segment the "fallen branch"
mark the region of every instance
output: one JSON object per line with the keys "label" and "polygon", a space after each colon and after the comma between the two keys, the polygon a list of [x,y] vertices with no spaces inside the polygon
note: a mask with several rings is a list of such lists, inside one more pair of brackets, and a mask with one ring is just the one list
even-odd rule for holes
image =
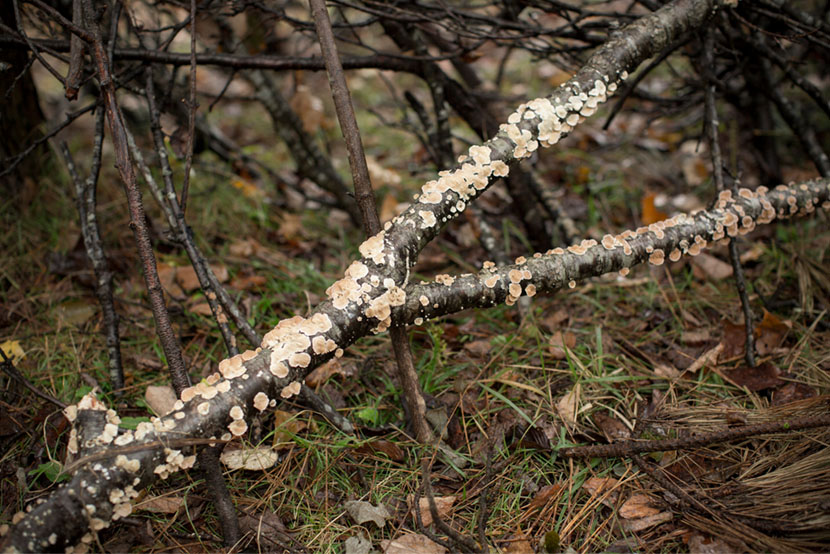
{"label": "fallen branch", "polygon": [[[261,347],[222,361],[216,374],[183,391],[171,414],[139,424],[135,431],[119,429],[120,417],[89,395],[65,413],[75,424],[69,450],[105,456],[81,465],[71,480],[26,514],[18,514],[0,546],[9,552],[54,549],[93,541],[93,533],[131,512],[131,500],[149,483],[195,464],[194,446],[180,446],[183,439],[217,444],[246,434],[251,416],[299,393],[305,375],[318,365],[342,354],[344,349],[366,334],[385,331],[392,325],[419,324],[422,320],[452,313],[462,309],[514,303],[519,297],[551,292],[582,279],[628,268],[647,260],[654,264],[695,254],[713,242],[724,241],[777,219],[813,213],[817,206],[830,207],[830,180],[819,180],[769,190],[722,192],[714,208],[613,236],[516,260],[514,265],[498,266],[488,263],[479,275],[441,276],[434,283],[410,284],[409,275],[418,253],[451,220],[455,218],[496,179],[507,175],[516,162],[531,155],[540,146],[551,146],[597,108],[642,61],[661,51],[685,32],[700,27],[720,4],[715,0],[678,0],[624,28],[590,58],[586,65],[549,97],[533,100],[515,111],[493,139],[470,149],[458,169],[439,173],[440,178],[425,185],[415,203],[358,248],[363,258],[350,264],[345,276],[327,289],[328,298],[308,318],[296,317],[283,321],[264,337]],[[103,431],[91,435],[80,425],[85,411],[105,411]]]}

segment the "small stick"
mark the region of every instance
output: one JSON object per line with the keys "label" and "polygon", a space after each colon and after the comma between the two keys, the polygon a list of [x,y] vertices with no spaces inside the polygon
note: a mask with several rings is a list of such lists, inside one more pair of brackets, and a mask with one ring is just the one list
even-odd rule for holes
{"label": "small stick", "polygon": [[[714,43],[712,32],[708,30],[705,35],[704,41],[703,65],[705,77],[705,102],[706,122],[713,166],[713,180],[719,193],[725,190],[725,185],[723,177],[722,159],[718,135],[718,118],[714,94],[715,90],[714,77],[711,70],[714,65],[713,47]],[[729,253],[737,290],[739,295],[744,315],[745,329],[745,359],[748,367],[756,367],[755,352],[753,315],[750,302],[748,298],[746,283],[735,238],[729,241]],[[738,195],[738,187],[733,180],[731,190],[733,195]]]}
{"label": "small stick", "polygon": [[590,458],[623,457],[650,452],[686,449],[742,439],[759,435],[789,432],[822,427],[830,425],[830,413],[817,416],[805,416],[786,421],[772,422],[745,426],[709,432],[694,436],[674,439],[641,441],[635,440],[621,441],[605,445],[597,445],[562,448],[556,451],[557,455],[567,458]]}
{"label": "small stick", "polygon": [[[368,238],[381,231],[381,227],[359,131],[347,83],[340,63],[328,14],[324,0],[311,0],[310,5],[328,74],[339,123],[346,142],[357,202],[362,218],[364,229]],[[426,405],[418,380],[405,326],[391,326],[390,331],[391,340],[397,363],[399,376],[417,440],[424,443],[431,442],[433,437],[425,418]]]}

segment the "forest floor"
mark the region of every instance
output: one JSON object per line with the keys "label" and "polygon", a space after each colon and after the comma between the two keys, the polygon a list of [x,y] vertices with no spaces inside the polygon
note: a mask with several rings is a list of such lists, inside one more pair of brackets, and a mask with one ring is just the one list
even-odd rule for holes
{"label": "forest floor", "polygon": [[[481,517],[488,544],[499,552],[825,551],[830,549],[830,429],[760,435],[724,443],[632,457],[562,459],[556,451],[563,446],[606,443],[612,440],[682,438],[747,424],[789,420],[827,410],[830,390],[829,230],[825,213],[814,218],[762,228],[739,242],[758,324],[759,366],[747,369],[743,356],[742,314],[725,248],[678,263],[595,279],[527,305],[466,312],[411,328],[409,333],[432,425],[442,433],[445,449],[418,445],[407,432],[388,336],[362,339],[341,358],[315,371],[306,381],[361,429],[356,437],[344,434],[301,405],[286,403],[257,420],[245,442],[277,452],[278,460],[265,469],[227,469],[226,478],[240,515],[246,551],[362,552],[367,539],[378,552],[442,552],[418,524],[415,497],[424,495],[420,461],[425,458],[440,519],[466,537],[478,537]],[[114,267],[127,389],[119,398],[110,393],[101,315],[80,236],[72,189],[64,168],[54,156],[44,177],[23,182],[19,198],[0,200],[0,340],[22,374],[41,391],[69,404],[96,388],[129,426],[153,415],[147,387],[168,385],[118,179],[106,150],[98,207],[109,258]],[[339,213],[267,181],[247,179],[208,154],[197,160],[187,217],[199,243],[260,334],[285,317],[307,314],[355,255],[363,236]],[[561,190],[561,200],[587,238],[634,228],[667,214],[703,207],[713,196],[705,147],[696,143],[700,127],[666,118],[646,128],[647,116],[623,110],[608,131],[588,125],[537,162],[544,182]],[[0,523],[58,485],[69,431],[60,410],[0,373]],[[133,514],[99,534],[92,549],[111,552],[220,551],[220,527],[198,470],[160,481],[138,499]],[[416,140],[389,122],[395,111],[371,97],[383,85],[372,73],[357,72],[351,79],[358,106],[375,106],[377,114],[360,116],[366,148],[373,161],[382,217],[388,220],[430,174]],[[208,376],[226,354],[185,255],[165,237],[158,211],[145,193],[169,307],[194,379]],[[292,166],[261,111],[242,102],[209,117],[248,152],[276,169]],[[461,218],[423,252],[415,277],[479,270],[486,256],[477,243],[473,224]],[[498,187],[480,199],[485,214],[498,221],[501,242],[512,257],[533,252],[516,221],[500,214],[507,197]],[[311,102],[319,77],[306,77],[294,98],[348,172],[334,119]],[[83,164],[90,145],[89,124],[64,136]],[[425,529],[445,538],[422,499],[421,518]],[[520,97],[559,78],[553,74],[545,81],[508,91]],[[52,112],[59,108],[57,96],[42,99]]]}

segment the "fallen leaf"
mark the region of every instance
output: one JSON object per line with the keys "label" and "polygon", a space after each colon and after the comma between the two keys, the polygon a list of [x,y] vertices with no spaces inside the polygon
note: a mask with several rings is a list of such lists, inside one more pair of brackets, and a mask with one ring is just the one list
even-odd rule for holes
{"label": "fallen leaf", "polygon": [[729,545],[729,544],[717,538],[695,532],[690,538],[688,544],[690,554],[726,554],[737,551]]}
{"label": "fallen leaf", "polygon": [[691,258],[691,260],[696,276],[701,277],[705,277],[711,280],[717,281],[725,279],[731,276],[733,271],[731,264],[725,262],[705,252]]}
{"label": "fallen leaf", "polygon": [[294,436],[306,428],[307,424],[294,413],[281,410],[274,410],[274,423],[275,433],[274,440],[278,443],[284,443],[292,441]]}
{"label": "fallen leaf", "polygon": [[782,372],[776,365],[768,361],[762,363],[755,367],[742,366],[736,369],[723,371],[724,375],[738,386],[744,387],[751,391],[755,392],[766,389],[773,388],[783,385],[786,382],[779,378]]}
{"label": "fallen leaf", "polygon": [[234,256],[249,258],[249,257],[253,256],[259,245],[258,241],[248,238],[250,239],[238,240],[234,241],[229,247],[229,252]]}
{"label": "fallen leaf", "polygon": [[549,332],[553,332],[559,329],[561,325],[569,320],[570,314],[564,307],[546,315],[539,323]]}
{"label": "fallen leaf", "polygon": [[621,526],[625,531],[632,532],[637,532],[664,523],[671,521],[673,517],[672,513],[668,512],[662,512],[653,515],[637,519],[627,520],[621,521]]}
{"label": "fallen leaf", "polygon": [[578,383],[556,403],[557,412],[564,421],[572,425],[576,424],[576,418],[580,395],[581,385]]}
{"label": "fallen leaf", "polygon": [[507,546],[504,550],[505,554],[534,554],[534,549],[530,540],[524,533],[519,532],[505,540],[508,541]]}
{"label": "fallen leaf", "polygon": [[[301,215],[284,212],[280,216],[282,220],[279,227],[278,233],[284,241],[300,241],[304,236],[304,227]],[[259,255],[261,251],[257,250],[257,255]]]}
{"label": "fallen leaf", "polygon": [[[372,156],[366,156],[367,167],[369,171],[372,184],[375,188],[383,186],[395,186],[401,184],[401,177],[396,171],[384,167],[377,159]],[[385,219],[381,217],[382,221]],[[393,216],[398,214],[394,213]]]}
{"label": "fallen leaf", "polygon": [[627,519],[636,519],[653,516],[660,513],[660,510],[656,508],[652,505],[651,500],[648,496],[640,494],[634,494],[625,501],[620,507],[618,512],[621,517]]}
{"label": "fallen leaf", "polygon": [[249,533],[255,537],[255,542],[263,551],[274,552],[282,551],[286,541],[286,527],[278,515],[274,511],[267,510],[259,514],[254,514],[250,515],[246,512],[242,512],[239,521],[240,530],[244,533]]}
{"label": "fallen leaf", "polygon": [[588,479],[583,483],[582,488],[589,492],[593,497],[604,493],[614,488],[618,483],[617,479],[609,477],[593,477]]}
{"label": "fallen leaf", "polygon": [[300,84],[297,88],[289,103],[301,120],[303,128],[307,133],[312,134],[316,133],[320,127],[324,125],[325,119],[324,105],[321,99],[314,94],[308,86]]}
{"label": "fallen leaf", "polygon": [[560,331],[556,331],[550,338],[548,342],[548,351],[553,358],[557,360],[562,360],[567,358],[566,349],[570,350],[574,348],[576,344],[576,338],[575,334],[569,331],[563,333]]}
{"label": "fallen leaf", "polygon": [[609,442],[630,438],[630,431],[624,424],[614,417],[601,412],[596,412],[592,417],[594,423],[603,433]]}
{"label": "fallen leaf", "polygon": [[727,319],[722,320],[723,338],[721,342],[723,345],[723,350],[719,358],[723,360],[727,360],[745,355],[746,328],[743,323],[737,324],[733,323]]}
{"label": "fallen leaf", "polygon": [[241,469],[257,471],[270,469],[277,461],[279,457],[276,451],[270,447],[261,445],[256,447],[231,450],[225,449],[220,456],[220,460],[230,469]]}
{"label": "fallen leaf", "polygon": [[25,353],[21,346],[19,341],[13,340],[8,340],[0,344],[0,350],[2,350],[9,359],[12,364],[15,364],[25,358]]}
{"label": "fallen leaf", "polygon": [[654,373],[659,376],[671,379],[677,379],[680,375],[680,371],[671,365],[664,363],[655,363],[654,368]]}
{"label": "fallen leaf", "polygon": [[324,383],[334,375],[338,375],[349,376],[353,374],[353,368],[345,369],[339,360],[335,358],[316,368],[305,377],[305,382],[310,388],[315,388]]}
{"label": "fallen leaf", "polygon": [[[398,200],[392,192],[388,194],[386,194],[381,204],[379,217],[382,224],[394,218],[397,214]],[[373,184],[377,185],[373,181]]]}
{"label": "fallen leaf", "polygon": [[267,282],[267,279],[264,275],[239,275],[232,279],[228,286],[237,290],[249,290],[258,289],[264,286]]}
{"label": "fallen leaf", "polygon": [[386,455],[391,460],[397,462],[402,462],[405,458],[403,450],[398,445],[393,442],[381,439],[376,440],[371,440],[354,449],[354,452],[360,454],[369,455],[381,453]]}
{"label": "fallen leaf", "polygon": [[246,179],[236,178],[231,181],[231,185],[238,190],[247,198],[261,199],[264,196],[263,191],[257,187],[254,183]]}
{"label": "fallen leaf", "polygon": [[345,550],[345,554],[370,554],[372,551],[372,541],[362,533],[357,535],[347,538],[344,544]]}
{"label": "fallen leaf", "polygon": [[[438,514],[442,521],[445,521],[450,514],[453,506],[456,500],[456,496],[433,496]],[[431,525],[433,520],[427,497],[419,497],[419,503],[420,513],[422,522],[425,527]],[[412,512],[413,518],[416,518],[415,510],[413,507]]]}
{"label": "fallen leaf", "polygon": [[779,406],[817,396],[817,391],[806,384],[789,382],[780,388],[774,391],[771,401],[771,406]]}
{"label": "fallen leaf", "polygon": [[159,416],[163,416],[173,411],[173,406],[178,398],[172,387],[168,385],[158,386],[147,386],[145,393],[145,400],[148,406]]}
{"label": "fallen leaf", "polygon": [[468,352],[474,356],[480,358],[485,356],[489,353],[492,348],[491,341],[486,339],[469,342],[464,344],[463,348]]}
{"label": "fallen leaf", "polygon": [[170,514],[175,513],[184,505],[184,498],[177,496],[157,496],[153,497],[147,498],[135,504],[135,509],[148,511],[156,513],[163,513]]}
{"label": "fallen leaf", "polygon": [[64,325],[73,325],[80,326],[89,320],[97,312],[97,304],[84,300],[71,300],[62,303],[55,307],[54,313],[58,320]]}
{"label": "fallen leaf", "polygon": [[[176,268],[175,275],[175,281],[184,291],[189,292],[200,288],[201,287],[195,270],[192,265],[188,265]],[[210,264],[210,268],[217,278],[220,283],[226,282],[229,276],[227,267],[221,264]]]}
{"label": "fallen leaf", "polygon": [[371,521],[380,528],[384,527],[387,520],[391,518],[391,515],[383,505],[374,506],[370,503],[365,501],[348,501],[344,503],[344,508],[354,521],[361,524]]}
{"label": "fallen leaf", "polygon": [[563,488],[563,485],[559,483],[555,483],[555,484],[543,486],[539,490],[534,496],[529,505],[529,509],[534,510],[538,510],[543,508],[552,500],[558,497]]}
{"label": "fallen leaf", "polygon": [[182,289],[176,282],[176,278],[177,268],[163,262],[159,262],[157,265],[157,270],[160,281],[165,291],[172,297],[178,299],[182,299],[186,297],[185,293]]}
{"label": "fallen leaf", "polygon": [[705,329],[699,329],[692,331],[683,332],[681,336],[681,341],[685,344],[691,346],[698,346],[703,344],[710,340],[710,334],[709,330],[704,328]]}
{"label": "fallen leaf", "polygon": [[424,535],[418,534],[408,534],[391,540],[385,540],[381,541],[381,546],[383,554],[445,554],[448,550]]}
{"label": "fallen leaf", "polygon": [[788,321],[783,321],[773,314],[764,309],[764,316],[761,322],[756,325],[754,330],[756,351],[759,355],[764,356],[770,354],[782,345],[789,331],[792,324]]}
{"label": "fallen leaf", "polygon": [[188,310],[192,313],[199,315],[210,317],[213,313],[208,302],[206,301],[200,301],[188,306]]}
{"label": "fallen leaf", "polygon": [[655,204],[656,194],[652,192],[649,192],[642,197],[641,206],[642,211],[641,216],[642,223],[645,225],[649,225],[668,218],[668,214],[656,208]]}

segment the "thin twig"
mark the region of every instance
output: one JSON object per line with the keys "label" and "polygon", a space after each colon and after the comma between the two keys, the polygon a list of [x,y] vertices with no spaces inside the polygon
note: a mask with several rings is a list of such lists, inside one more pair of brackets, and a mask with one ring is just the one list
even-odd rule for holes
{"label": "thin twig", "polygon": [[2,356],[2,362],[0,365],[9,377],[17,381],[37,396],[45,400],[54,404],[62,409],[68,405],[41,391],[25,378],[15,366],[10,358],[6,354],[4,350],[0,347],[0,356]]}
{"label": "thin twig", "polygon": [[429,461],[426,457],[421,461],[422,476],[424,487],[424,492],[427,499],[433,523],[448,537],[454,542],[457,550],[463,552],[469,552],[474,553],[481,552],[480,545],[476,544],[473,540],[463,535],[443,521],[437,509],[431,484],[429,472],[431,467]]}
{"label": "thin twig", "polygon": [[104,332],[107,344],[109,373],[111,385],[116,395],[120,395],[124,384],[124,378],[120,347],[119,318],[114,306],[113,281],[113,274],[107,261],[96,213],[98,176],[100,172],[104,134],[104,111],[100,109],[96,115],[95,130],[90,174],[85,181],[81,179],[66,143],[61,143],[60,148],[75,186],[77,206],[86,253],[92,265],[96,283],[95,291],[103,312]]}
{"label": "thin twig", "polygon": [[193,151],[195,131],[195,113],[198,107],[196,100],[196,34],[196,0],[190,0],[190,18],[191,22],[190,37],[190,63],[189,86],[188,111],[188,132],[186,150],[185,168],[182,187],[180,203],[182,215],[186,214],[187,203],[190,180],[190,175],[193,158]]}
{"label": "thin twig", "polygon": [[557,455],[567,458],[622,457],[649,452],[688,449],[761,435],[796,431],[821,427],[830,425],[830,413],[816,416],[805,416],[786,421],[773,422],[732,428],[704,433],[698,435],[674,439],[638,441],[634,440],[622,441],[605,445],[584,446],[563,448],[556,451]]}
{"label": "thin twig", "polygon": [[[704,35],[703,70],[705,77],[705,98],[704,107],[706,114],[706,123],[713,167],[713,179],[718,193],[726,190],[723,175],[723,164],[718,133],[719,122],[715,100],[715,85],[713,72],[714,60],[714,42],[712,30],[707,30]],[[745,360],[749,367],[756,367],[754,336],[754,318],[751,305],[748,297],[746,282],[741,263],[736,241],[737,237],[733,237],[729,242],[729,253],[736,286],[744,313],[745,335]],[[739,191],[734,179],[731,188],[731,193],[736,196]]]}
{"label": "thin twig", "polygon": [[[356,198],[367,237],[375,235],[382,230],[358,127],[347,83],[339,60],[333,33],[324,0],[311,0],[310,5],[328,74],[333,98],[338,118],[348,151]],[[405,326],[395,326],[390,328],[390,335],[397,364],[399,376],[417,440],[424,443],[431,442],[433,435],[425,419],[426,405],[420,388]]]}

